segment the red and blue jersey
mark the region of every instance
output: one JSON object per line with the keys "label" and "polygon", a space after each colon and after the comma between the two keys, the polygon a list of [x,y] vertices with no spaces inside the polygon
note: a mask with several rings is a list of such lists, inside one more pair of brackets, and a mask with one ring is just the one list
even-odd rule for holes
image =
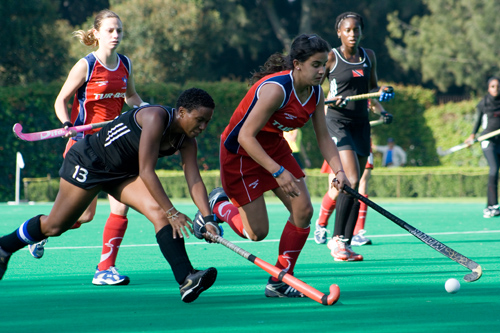
{"label": "red and blue jersey", "polygon": [[258,134],[256,138],[264,149],[268,153],[276,149],[283,139],[283,132],[303,127],[314,113],[320,101],[322,91],[321,86],[313,86],[311,92],[306,101],[301,102],[296,95],[293,84],[293,78],[291,69],[266,76],[253,85],[242,100],[231,117],[229,124],[224,131],[221,138],[225,148],[233,154],[248,155],[238,143],[238,136],[241,128],[253,110],[259,98],[260,89],[267,84],[275,84],[281,87],[284,93],[284,98],[279,109],[275,111],[268,121]]}
{"label": "red and blue jersey", "polygon": [[[106,68],[92,52],[83,58],[87,63],[87,76],[84,84],[76,92],[71,112],[71,122],[76,126],[102,122],[114,119],[121,113],[125,100],[126,93],[131,64],[128,58],[124,55],[118,54],[119,59],[115,68]],[[98,129],[94,129],[83,133],[80,133],[72,139],[76,141],[81,139],[84,135],[93,133],[98,131]]]}

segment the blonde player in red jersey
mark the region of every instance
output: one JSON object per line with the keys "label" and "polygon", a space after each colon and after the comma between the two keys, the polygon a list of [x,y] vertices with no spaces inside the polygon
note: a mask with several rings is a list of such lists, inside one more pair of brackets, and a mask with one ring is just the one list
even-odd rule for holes
{"label": "blonde player in red jersey", "polygon": [[[96,51],[79,60],[71,70],[55,102],[55,113],[65,128],[73,126],[83,125],[111,120],[120,115],[125,102],[131,107],[146,105],[136,92],[132,72],[132,63],[126,56],[116,53],[123,36],[123,28],[121,20],[117,14],[109,10],[103,10],[96,15],[93,28],[87,31],[80,30],[73,33],[84,45],[98,47]],[[96,285],[123,285],[128,284],[130,280],[127,276],[119,274],[115,266],[118,250],[125,233],[128,224],[127,213],[129,208],[109,195],[111,213],[106,223],[103,234],[103,246],[101,260],[97,267],[92,283]],[[92,203],[78,221],[73,228],[77,228],[83,223],[89,222],[94,218],[97,201],[96,197]],[[98,131],[99,128],[82,133],[72,133],[65,150],[64,156],[74,144],[85,136]],[[48,240],[29,246],[31,254],[36,258],[41,258],[44,253],[44,246]],[[69,119],[67,105],[73,97],[71,114]]]}
{"label": "blonde player in red jersey", "polygon": [[[324,73],[329,49],[328,43],[316,35],[304,35],[299,36],[293,41],[289,55],[275,54],[271,56],[261,70],[252,76],[252,86],[235,111],[221,137],[220,165],[223,189],[217,188],[210,193],[209,200],[211,208],[218,220],[226,222],[240,236],[255,241],[263,240],[267,236],[269,229],[269,223],[264,196],[265,192],[272,190],[283,203],[290,213],[280,240],[277,267],[292,274],[299,255],[309,235],[313,208],[302,170],[293,156],[290,148],[283,136],[283,132],[302,127],[307,121],[312,120],[320,150],[337,176],[337,181],[333,184],[340,189],[346,184],[350,184],[343,171],[338,151],[327,131],[324,111],[324,96],[320,83]],[[265,290],[266,297],[305,297],[302,293],[271,276]],[[200,216],[199,212],[194,219],[194,233],[199,238],[203,236],[197,232],[202,225],[213,221],[213,216]]]}

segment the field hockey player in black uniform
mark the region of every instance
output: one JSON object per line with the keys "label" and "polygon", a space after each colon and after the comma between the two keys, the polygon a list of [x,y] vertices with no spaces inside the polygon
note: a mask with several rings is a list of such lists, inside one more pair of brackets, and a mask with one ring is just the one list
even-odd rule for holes
{"label": "field hockey player in black uniform", "polygon": [[[198,271],[193,268],[186,252],[184,242],[184,236],[188,237],[193,231],[190,225],[191,219],[176,209],[165,192],[155,171],[158,158],[180,152],[185,176],[191,197],[198,208],[205,216],[210,214],[207,192],[198,168],[196,137],[206,128],[212,117],[215,105],[210,95],[201,89],[192,88],[185,91],[180,95],[175,109],[159,105],[139,107],[122,114],[95,134],[87,136],[75,144],[68,152],[60,170],[60,185],[59,192],[49,215],[38,215],[26,221],[15,231],[0,238],[0,280],[6,271],[8,261],[13,253],[30,244],[38,242],[48,237],[59,236],[72,227],[97,194],[102,190],[146,216],[154,225],[157,241],[161,251],[171,267],[176,280],[180,286],[181,299],[185,302],[192,302],[215,282],[217,272],[215,268]],[[208,224],[209,231],[219,233],[217,229]]]}
{"label": "field hockey player in black uniform", "polygon": [[[475,136],[481,124],[484,130],[480,135],[484,135],[494,131],[500,129],[500,78],[496,77],[491,77],[488,81],[488,93],[481,99],[476,108],[477,110],[476,121],[473,127],[472,133],[465,142],[473,144]],[[487,140],[481,141],[481,146],[485,157],[489,166],[489,171],[487,193],[487,206],[483,211],[483,217],[488,218],[500,216],[500,211],[498,203],[498,186],[500,163],[500,136],[495,136]]]}
{"label": "field hockey player in black uniform", "polygon": [[[367,100],[349,101],[344,105],[342,97],[353,96],[378,91],[383,91],[384,87],[379,88],[377,81],[375,53],[371,50],[365,49],[359,46],[364,26],[362,18],[359,14],[347,12],[338,16],[336,20],[336,27],[338,36],[341,41],[341,46],[330,51],[328,57],[324,79],[328,78],[330,84],[328,100],[337,99],[337,104],[329,104],[326,113],[326,118],[328,130],[338,149],[344,169],[334,174],[329,169],[329,185],[339,172],[345,172],[353,188],[357,189],[368,158],[370,154],[370,127],[367,109]],[[335,203],[333,190],[326,193],[323,200],[320,214],[331,213],[336,204],[336,216],[333,237],[327,244],[335,261],[358,261],[363,260],[362,256],[353,252],[350,245],[358,216],[360,203],[351,196],[340,192]],[[393,93],[382,93],[379,101],[385,101],[394,97]],[[318,221],[315,234],[319,231],[326,233],[326,225],[321,225]]]}

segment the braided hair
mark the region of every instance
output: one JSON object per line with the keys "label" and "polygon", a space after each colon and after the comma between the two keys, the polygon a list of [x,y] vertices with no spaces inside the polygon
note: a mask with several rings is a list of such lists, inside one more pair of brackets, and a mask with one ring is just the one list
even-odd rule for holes
{"label": "braided hair", "polygon": [[364,29],[364,25],[363,18],[358,14],[354,12],[345,12],[337,16],[335,25],[336,29],[336,30],[340,30],[340,27],[342,23],[342,21],[348,18],[353,18],[359,21],[361,29],[363,30]]}
{"label": "braided hair", "polygon": [[293,60],[297,60],[301,62],[305,61],[315,54],[322,52],[329,52],[330,48],[329,44],[322,38],[315,34],[302,34],[295,38],[292,42],[289,55],[286,56],[281,53],[276,53],[270,56],[264,65],[260,67],[259,72],[254,72],[250,80],[250,85],[252,85],[264,77],[268,75],[293,68]]}

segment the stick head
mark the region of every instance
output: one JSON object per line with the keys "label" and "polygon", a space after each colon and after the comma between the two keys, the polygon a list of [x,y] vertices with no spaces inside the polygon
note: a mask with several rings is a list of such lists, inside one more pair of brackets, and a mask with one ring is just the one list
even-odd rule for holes
{"label": "stick head", "polygon": [[464,276],[464,280],[467,282],[473,282],[479,279],[482,275],[482,269],[480,265],[479,265],[474,269],[473,268],[472,272]]}
{"label": "stick head", "polygon": [[23,129],[21,124],[17,123],[13,125],[13,131],[16,137],[20,139],[21,139],[22,129]]}
{"label": "stick head", "polygon": [[330,295],[326,296],[325,294],[322,299],[322,304],[325,305],[331,305],[335,304],[338,300],[340,296],[340,289],[338,285],[334,284],[332,284],[329,289],[330,289]]}

